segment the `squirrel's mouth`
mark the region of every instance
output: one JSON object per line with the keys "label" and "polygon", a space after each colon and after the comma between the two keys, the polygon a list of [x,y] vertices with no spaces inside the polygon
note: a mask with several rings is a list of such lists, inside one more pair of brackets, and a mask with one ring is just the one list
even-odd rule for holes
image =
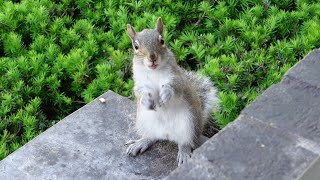
{"label": "squirrel's mouth", "polygon": [[148,66],[149,68],[154,70],[155,69],[156,69],[158,65],[153,63],[153,64]]}

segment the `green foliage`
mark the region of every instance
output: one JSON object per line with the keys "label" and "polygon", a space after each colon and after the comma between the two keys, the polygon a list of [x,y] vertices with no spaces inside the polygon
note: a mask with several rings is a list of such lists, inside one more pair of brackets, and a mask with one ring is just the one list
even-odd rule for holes
{"label": "green foliage", "polygon": [[212,115],[221,128],[236,118],[241,110],[264,90],[281,79],[284,73],[312,49],[320,47],[320,5],[319,1],[301,0],[263,0],[258,1],[248,0],[238,1],[234,0],[214,1],[170,1],[146,0],[142,1],[86,0],[65,0],[61,1],[47,0],[38,1],[28,0],[14,1],[0,0],[0,154],[0,160],[64,117],[109,89],[128,97],[132,97],[131,59],[132,55],[130,40],[126,33],[126,23],[132,23],[137,31],[154,26],[157,17],[162,16],[166,28],[164,38],[176,55],[178,63],[186,69],[195,70],[211,78],[218,88],[221,101],[221,110]]}

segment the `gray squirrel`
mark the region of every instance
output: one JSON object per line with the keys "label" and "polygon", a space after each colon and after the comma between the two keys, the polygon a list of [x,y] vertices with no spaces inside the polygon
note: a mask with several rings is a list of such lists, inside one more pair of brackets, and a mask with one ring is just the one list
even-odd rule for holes
{"label": "gray squirrel", "polygon": [[133,65],[134,92],[137,99],[137,115],[135,125],[137,132],[141,137],[139,140],[131,140],[125,144],[129,145],[127,152],[128,155],[135,156],[145,151],[152,145],[159,140],[167,140],[172,141],[178,144],[178,153],[177,160],[179,165],[187,161],[191,154],[192,150],[199,146],[200,137],[204,126],[212,111],[218,109],[218,102],[217,91],[210,79],[199,75],[194,72],[189,72],[179,67],[176,62],[174,55],[166,45],[163,39],[164,25],[160,16],[157,21],[155,29],[145,29],[140,32],[136,32],[130,24],[127,25],[127,33],[131,39],[134,50]]}

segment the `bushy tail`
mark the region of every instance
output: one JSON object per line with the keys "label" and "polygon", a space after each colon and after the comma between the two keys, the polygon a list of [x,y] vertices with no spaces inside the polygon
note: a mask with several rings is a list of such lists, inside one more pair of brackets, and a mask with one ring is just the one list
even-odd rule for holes
{"label": "bushy tail", "polygon": [[202,106],[203,108],[204,124],[208,119],[213,111],[218,110],[219,106],[219,99],[217,96],[217,91],[212,81],[207,77],[202,76],[194,72],[190,71],[189,72],[184,70],[184,73],[191,84],[190,85],[195,89],[198,96],[200,97]]}

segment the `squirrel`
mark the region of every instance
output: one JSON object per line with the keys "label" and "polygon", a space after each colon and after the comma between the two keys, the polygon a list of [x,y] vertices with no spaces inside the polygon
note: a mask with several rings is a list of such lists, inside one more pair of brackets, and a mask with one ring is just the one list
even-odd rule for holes
{"label": "squirrel", "polygon": [[133,66],[134,93],[137,98],[137,115],[135,125],[137,132],[141,137],[139,140],[131,140],[125,144],[130,146],[126,150],[128,155],[135,156],[145,151],[152,145],[160,140],[167,140],[175,142],[178,146],[178,152],[177,159],[178,165],[184,164],[191,155],[192,151],[199,146],[200,141],[203,128],[206,122],[213,110],[217,110],[219,100],[217,96],[217,91],[212,82],[208,77],[201,76],[191,71],[189,72],[178,66],[174,55],[171,51],[165,44],[163,37],[164,29],[162,18],[160,16],[157,20],[155,29],[145,29],[140,32],[136,32],[130,24],[127,24],[127,32],[131,40],[134,49]]}

